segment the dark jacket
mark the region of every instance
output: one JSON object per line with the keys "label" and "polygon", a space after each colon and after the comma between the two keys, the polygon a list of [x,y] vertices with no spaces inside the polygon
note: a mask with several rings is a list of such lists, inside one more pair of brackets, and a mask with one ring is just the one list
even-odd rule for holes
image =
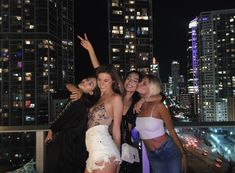
{"label": "dark jacket", "polygon": [[64,173],[83,173],[85,168],[85,162],[87,158],[87,153],[85,145],[85,134],[87,126],[87,108],[84,102],[81,98],[80,100],[73,102],[69,102],[62,111],[57,117],[51,125],[51,129],[53,132],[54,137],[55,137],[53,141],[48,144],[46,150],[46,158],[45,169],[44,173],[59,173],[57,172]]}

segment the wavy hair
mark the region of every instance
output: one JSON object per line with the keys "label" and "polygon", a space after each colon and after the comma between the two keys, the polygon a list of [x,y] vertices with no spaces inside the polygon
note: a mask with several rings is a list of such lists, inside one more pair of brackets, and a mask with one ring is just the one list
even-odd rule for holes
{"label": "wavy hair", "polygon": [[96,73],[97,77],[100,73],[106,73],[110,75],[112,80],[113,80],[112,88],[114,92],[119,93],[117,94],[121,94],[120,84],[122,83],[122,82],[121,78],[118,72],[112,64],[105,64],[101,65],[96,71]]}

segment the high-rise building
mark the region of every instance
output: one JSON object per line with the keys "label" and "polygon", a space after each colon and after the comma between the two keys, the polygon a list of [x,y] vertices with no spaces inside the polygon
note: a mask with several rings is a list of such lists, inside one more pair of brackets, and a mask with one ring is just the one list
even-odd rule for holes
{"label": "high-rise building", "polygon": [[[65,83],[74,81],[74,61],[73,38],[74,27],[73,12],[73,0],[64,1],[58,0],[2,0],[0,8],[0,92],[1,96],[0,103],[0,125],[32,125],[47,124],[50,120],[50,113],[53,106],[53,97],[54,93],[65,88]],[[11,133],[1,134],[0,151],[1,158],[0,159],[1,163],[5,163],[13,168],[30,160],[35,157],[35,133],[31,132],[27,133]]]}
{"label": "high-rise building", "polygon": [[190,94],[190,115],[192,116],[193,120],[198,119],[198,95],[199,91],[198,67],[198,30],[197,25],[198,27],[198,18],[196,18],[189,22],[188,38],[187,57],[187,93]]}
{"label": "high-rise building", "polygon": [[112,63],[118,69],[124,77],[128,71],[133,70],[137,70],[146,73],[150,73],[150,65],[152,61],[153,55],[153,49],[152,40],[153,36],[152,11],[152,1],[134,0],[125,1],[121,0],[109,0],[109,62]]}
{"label": "high-rise building", "polygon": [[54,0],[3,0],[0,7],[1,16],[0,21],[0,90],[1,97],[0,102],[0,112],[1,116],[0,125],[24,125],[47,124],[50,119],[49,114],[51,106],[51,95],[59,89],[63,89],[66,82],[74,82],[74,61],[73,38],[74,27],[73,4],[73,0],[64,1]]}
{"label": "high-rise building", "polygon": [[159,63],[155,57],[153,57],[152,62],[150,66],[150,73],[155,76],[160,77],[159,70]]}
{"label": "high-rise building", "polygon": [[180,66],[178,61],[172,61],[171,65],[171,69],[172,83],[172,93],[173,91],[172,95],[177,98],[178,98],[179,94],[179,87],[180,71]]}
{"label": "high-rise building", "polygon": [[[224,108],[223,109],[220,107],[225,105],[225,101],[220,101],[235,97],[235,9],[229,9],[227,10],[209,11],[200,13],[198,20],[198,40],[199,74],[199,90],[200,112],[202,121],[214,121],[218,120],[223,121],[230,119],[226,113],[231,111]],[[219,109],[224,110],[219,112],[221,116],[218,118],[217,114]]]}
{"label": "high-rise building", "polygon": [[189,25],[188,40],[187,57],[188,61],[187,70],[187,77],[188,93],[197,94],[198,92],[198,64],[197,41],[197,28],[198,22],[196,17],[195,19],[190,22]]}

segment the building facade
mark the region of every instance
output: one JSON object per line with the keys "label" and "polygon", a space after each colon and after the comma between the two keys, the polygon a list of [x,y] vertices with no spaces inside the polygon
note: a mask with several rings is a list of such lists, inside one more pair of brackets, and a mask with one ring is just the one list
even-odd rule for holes
{"label": "building facade", "polygon": [[1,113],[0,125],[28,125],[47,124],[50,120],[49,114],[51,106],[51,95],[58,90],[64,89],[64,84],[69,81],[74,82],[74,61],[73,38],[74,27],[73,14],[73,0],[64,1],[56,0],[2,0],[0,10],[1,15],[0,20],[0,82],[0,89],[1,97],[0,101]]}
{"label": "building facade", "polygon": [[[218,120],[216,113],[221,106],[225,105],[225,100],[235,97],[235,9],[228,9],[230,10],[225,10],[202,12],[198,20],[198,38],[199,68],[199,94],[201,121],[214,121]],[[226,121],[231,115],[226,115],[224,114],[231,111],[223,109],[225,111],[219,111],[225,115],[219,117],[219,121]]]}
{"label": "building facade", "polygon": [[152,11],[152,1],[142,0],[132,0],[128,1],[120,0],[109,0],[109,4],[108,7],[109,11],[108,13],[109,17],[108,22],[109,20],[109,63],[112,63],[120,72],[124,76],[131,70],[137,70],[146,73],[150,73],[150,64],[152,63],[153,53],[153,47],[152,40],[153,36]]}

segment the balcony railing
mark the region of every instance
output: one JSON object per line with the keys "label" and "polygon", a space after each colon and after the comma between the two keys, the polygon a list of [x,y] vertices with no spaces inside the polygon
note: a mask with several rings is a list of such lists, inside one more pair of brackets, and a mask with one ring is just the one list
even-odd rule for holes
{"label": "balcony railing", "polygon": [[35,132],[36,134],[36,140],[35,138],[36,144],[36,152],[35,156],[36,166],[36,170],[38,173],[42,173],[44,169],[44,162],[45,146],[44,141],[45,137],[45,133],[48,129],[48,126],[0,126],[0,134],[5,133],[22,133]]}
{"label": "balcony railing", "polygon": [[[38,173],[42,173],[44,169],[45,151],[45,145],[44,141],[45,137],[45,132],[47,131],[48,127],[49,126],[0,126],[0,134],[9,133],[25,133],[34,132],[36,133],[35,137],[36,143],[35,152],[36,170]],[[227,128],[225,129],[231,128],[233,133],[235,134],[235,122],[179,122],[174,124],[176,129],[180,129],[183,131],[182,129],[196,129],[215,128],[219,128],[217,129],[223,128]],[[218,169],[216,167],[214,172],[222,173],[225,170]],[[234,141],[234,150],[231,152],[235,152],[235,138]],[[189,160],[189,162],[193,162],[193,159]],[[190,163],[189,166],[194,164],[195,163]],[[191,150],[187,150],[188,152]],[[228,167],[224,168],[227,169],[227,168]],[[190,151],[193,152],[195,151]],[[204,154],[203,152],[202,155]],[[196,171],[191,171],[194,172]]]}

